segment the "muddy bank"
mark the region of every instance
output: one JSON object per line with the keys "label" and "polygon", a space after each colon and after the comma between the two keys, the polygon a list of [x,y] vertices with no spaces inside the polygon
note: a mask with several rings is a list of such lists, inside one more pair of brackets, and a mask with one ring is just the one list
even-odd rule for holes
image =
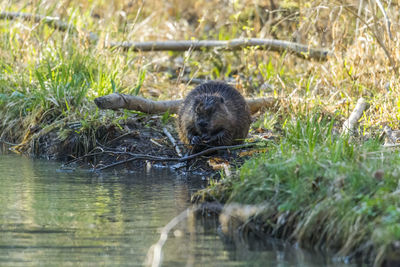
{"label": "muddy bank", "polygon": [[[112,121],[106,117],[101,121],[85,125],[86,122],[55,123],[48,125],[41,123],[30,127],[24,132],[22,126],[18,132],[3,131],[2,143],[5,149],[39,158],[61,161],[64,168],[72,169],[77,168],[83,168],[92,170],[119,169],[132,170],[145,167],[165,167],[187,173],[195,173],[209,177],[217,175],[220,170],[229,167],[237,167],[244,162],[246,157],[238,157],[240,152],[247,149],[214,151],[211,155],[203,155],[179,162],[174,160],[188,155],[189,151],[179,140],[175,127],[175,118],[167,118],[157,115],[145,115],[138,113],[133,113],[128,116],[122,112],[116,111],[114,116],[122,119]],[[175,139],[175,145],[170,139]]]}

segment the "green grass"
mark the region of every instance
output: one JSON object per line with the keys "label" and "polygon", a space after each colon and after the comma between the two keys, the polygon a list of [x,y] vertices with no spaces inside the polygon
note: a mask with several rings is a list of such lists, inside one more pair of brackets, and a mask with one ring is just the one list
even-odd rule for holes
{"label": "green grass", "polygon": [[346,136],[334,135],[332,130],[334,125],[334,119],[323,119],[317,112],[315,114],[287,122],[280,141],[269,145],[266,152],[248,161],[241,167],[237,176],[225,179],[215,185],[210,194],[229,203],[235,202],[271,206],[260,216],[270,232],[279,237],[289,237],[306,247],[319,247],[334,251],[341,257],[361,255],[370,262],[381,263],[392,251],[400,238],[400,201],[398,188],[400,171],[400,155],[395,151],[382,149],[379,140],[371,139],[361,143]]}
{"label": "green grass", "polygon": [[[84,152],[96,142],[96,130],[103,125],[114,125],[122,129],[120,121],[129,118],[130,112],[119,113],[97,110],[92,100],[96,97],[115,92],[135,94],[154,99],[175,99],[184,97],[192,87],[170,78],[182,74],[184,78],[225,79],[236,82],[236,86],[246,97],[273,96],[282,99],[274,109],[258,114],[252,127],[252,133],[271,131],[279,140],[269,145],[266,153],[255,157],[246,162],[235,177],[224,180],[212,188],[213,196],[225,201],[273,205],[274,214],[265,214],[271,231],[294,238],[305,245],[320,245],[334,250],[340,255],[356,255],[373,251],[368,257],[378,263],[398,249],[399,227],[398,177],[400,173],[398,153],[382,149],[381,144],[375,137],[380,135],[385,124],[397,129],[400,116],[399,80],[377,39],[381,41],[397,62],[400,49],[399,4],[384,5],[392,24],[393,40],[389,40],[380,12],[375,17],[369,5],[365,7],[362,15],[369,23],[370,29],[361,23],[356,33],[356,17],[349,11],[358,9],[357,4],[325,1],[225,1],[207,0],[193,1],[173,0],[168,6],[161,0],[139,1],[68,1],[60,5],[58,0],[41,1],[10,1],[0,4],[0,11],[17,11],[58,17],[73,25],[74,30],[62,32],[42,23],[18,20],[0,22],[0,139],[20,144],[32,144],[34,140],[54,129],[61,140],[67,140],[72,132],[82,138]],[[117,49],[108,50],[102,46],[104,41],[198,40],[211,39],[224,40],[255,37],[297,41],[315,47],[325,47],[333,50],[333,56],[326,62],[305,61],[287,53],[278,54],[251,48],[232,52],[222,50],[175,52],[128,52]],[[359,97],[365,97],[370,104],[361,121],[362,138],[356,140],[334,134],[350,113]],[[95,32],[99,38],[98,43],[88,41],[84,32]],[[162,118],[163,123],[172,123],[167,112]],[[289,219],[280,226],[277,217]],[[70,123],[79,126],[73,129],[66,127]],[[20,147],[22,151],[28,151],[29,145]],[[30,129],[42,129],[35,133]]]}
{"label": "green grass", "polygon": [[[96,97],[114,92],[112,84],[120,90],[121,76],[125,74],[123,64],[121,64],[121,72],[112,67],[120,58],[108,59],[104,56],[97,55],[95,48],[83,48],[75,38],[63,40],[60,33],[56,31],[53,42],[44,42],[40,50],[34,50],[33,45],[28,49],[33,49],[29,55],[24,55],[25,50],[20,42],[8,42],[8,38],[14,39],[10,36],[3,36],[2,51],[9,51],[15,57],[14,61],[5,56],[0,58],[0,108],[2,137],[8,140],[20,142],[32,126],[38,126],[45,128],[57,123],[61,128],[64,123],[82,121],[82,129],[91,124],[99,125],[97,121],[99,114],[92,100]],[[41,37],[47,30],[46,26],[38,30],[38,36],[30,37],[36,39]],[[17,127],[20,131],[14,131]]]}

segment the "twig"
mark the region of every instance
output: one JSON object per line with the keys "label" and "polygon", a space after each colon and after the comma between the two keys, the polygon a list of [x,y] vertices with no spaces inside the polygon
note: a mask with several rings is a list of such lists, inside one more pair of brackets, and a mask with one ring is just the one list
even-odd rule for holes
{"label": "twig", "polygon": [[162,249],[164,245],[168,238],[168,235],[172,229],[178,225],[181,222],[188,218],[190,214],[191,214],[201,208],[199,206],[195,206],[191,208],[188,208],[172,219],[168,224],[164,226],[161,232],[158,242],[151,246],[147,254],[147,261],[149,261],[145,264],[149,266],[156,267],[161,266],[162,262]]}
{"label": "twig", "polygon": [[385,23],[386,21],[386,27],[388,35],[391,40],[393,40],[392,35],[390,30],[391,24],[391,23],[387,15],[387,13],[386,13],[380,0],[373,0],[371,1],[375,2],[382,13],[384,17]]}
{"label": "twig", "polygon": [[344,8],[351,13],[362,22],[368,28],[375,38],[379,45],[384,51],[385,54],[389,61],[391,66],[396,74],[398,74],[398,67],[396,63],[396,61],[393,57],[384,43],[378,35],[375,30],[372,29],[366,21],[355,13],[354,11],[347,7]]}
{"label": "twig", "polygon": [[182,154],[180,149],[177,144],[175,139],[169,132],[166,128],[167,127],[163,127],[163,131],[164,133],[168,138],[172,144],[176,152],[179,157],[182,157]]}
{"label": "twig", "polygon": [[17,144],[11,143],[2,139],[1,137],[0,139],[0,143],[1,143],[11,146],[17,146]]}
{"label": "twig", "polygon": [[357,39],[359,32],[359,24],[360,20],[359,17],[361,16],[363,5],[363,0],[359,0],[359,4],[358,11],[356,19],[356,23],[355,36]]}
{"label": "twig", "polygon": [[[194,205],[192,208],[188,208],[172,219],[162,228],[159,240],[154,244],[150,248],[147,253],[145,265],[148,266],[157,267],[162,266],[162,251],[163,247],[168,239],[168,236],[172,229],[185,220],[191,215],[200,210],[207,210],[214,213],[223,215],[224,222],[224,226],[228,226],[232,220],[237,220],[238,222],[237,226],[241,225],[239,224],[245,225],[251,229],[255,234],[260,235],[258,230],[248,220],[251,216],[256,215],[260,212],[266,208],[263,206],[247,205],[243,205],[231,204],[225,207],[219,203],[208,203],[200,205]],[[236,211],[240,209],[240,213]]]}
{"label": "twig", "polygon": [[367,109],[368,105],[364,98],[360,98],[357,102],[356,106],[351,114],[348,119],[344,122],[342,132],[344,134],[355,134],[355,130],[357,126],[359,120],[362,116],[364,111]]}
{"label": "twig", "polygon": [[229,149],[237,149],[247,147],[251,147],[261,142],[256,142],[254,143],[250,143],[238,145],[226,146],[218,146],[207,149],[202,151],[198,153],[183,157],[176,158],[162,157],[155,156],[143,154],[137,154],[129,152],[104,151],[104,153],[128,155],[133,157],[122,161],[116,162],[112,164],[96,169],[100,171],[110,168],[136,160],[140,160],[163,161],[171,161],[182,162],[186,161],[205,155],[209,154],[215,151]]}
{"label": "twig", "polygon": [[[180,77],[180,82],[187,84],[200,84],[205,83],[211,80],[207,79],[195,78],[182,77],[181,79]],[[171,77],[171,79],[176,79],[177,81],[179,77]]]}
{"label": "twig", "polygon": [[400,145],[400,143],[392,144],[388,143],[387,145],[386,143],[382,146],[388,148],[395,147],[399,147]]}
{"label": "twig", "polygon": [[[373,0],[371,1],[375,2],[382,13],[383,14],[386,25],[386,29],[390,40],[394,40],[393,39],[390,28],[391,28],[391,23],[389,17],[388,17],[386,12],[384,9],[382,4],[380,0]],[[356,38],[358,34],[359,24],[360,19],[363,7],[363,0],[360,0],[359,3],[358,11],[356,21],[356,28],[355,33],[356,31]],[[376,17],[375,15],[374,17]]]}
{"label": "twig", "polygon": [[89,153],[82,156],[69,161],[63,164],[62,164],[61,168],[62,168],[73,163],[80,161],[85,158],[93,156],[101,155],[104,154],[104,150],[102,148],[98,147],[97,147],[92,150],[92,151],[96,151],[94,150],[99,149],[100,151],[101,152]]}
{"label": "twig", "polygon": [[197,50],[220,48],[231,51],[238,50],[250,47],[255,47],[259,49],[281,52],[288,51],[299,57],[307,59],[326,60],[331,53],[331,51],[325,49],[311,48],[309,46],[297,43],[282,40],[250,38],[251,39],[233,39],[228,41],[212,40],[189,40],[167,41],[132,42],[127,41],[123,42],[109,42],[105,47],[114,48],[121,48],[125,50],[142,51],[186,51],[190,49]]}
{"label": "twig", "polygon": [[111,140],[106,142],[106,145],[110,144],[125,137],[130,135],[136,133],[136,131],[130,131],[128,132],[123,134]]}
{"label": "twig", "polygon": [[150,142],[159,147],[163,147],[163,145],[162,145],[156,141],[152,138],[150,138]]}

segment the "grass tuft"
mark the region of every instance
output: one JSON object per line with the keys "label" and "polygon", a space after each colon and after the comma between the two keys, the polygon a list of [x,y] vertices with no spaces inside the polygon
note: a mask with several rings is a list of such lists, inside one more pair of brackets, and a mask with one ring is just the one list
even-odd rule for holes
{"label": "grass tuft", "polygon": [[[397,243],[400,237],[400,226],[399,173],[400,155],[389,150],[382,149],[379,140],[372,139],[362,143],[350,142],[349,137],[332,134],[334,119],[327,119],[315,113],[313,116],[301,118],[288,122],[285,127],[280,141],[270,145],[265,153],[247,161],[240,169],[238,176],[231,178],[225,178],[221,186],[217,183],[214,187],[218,199],[222,194],[227,202],[235,202],[260,205],[267,204],[274,206],[273,213],[268,209],[268,214],[261,214],[268,231],[279,237],[284,233],[304,246],[325,248],[337,252],[337,256],[343,257],[362,256],[368,261],[381,263]],[[276,219],[282,216],[296,218],[282,224]],[[385,252],[379,254],[380,249]]]}

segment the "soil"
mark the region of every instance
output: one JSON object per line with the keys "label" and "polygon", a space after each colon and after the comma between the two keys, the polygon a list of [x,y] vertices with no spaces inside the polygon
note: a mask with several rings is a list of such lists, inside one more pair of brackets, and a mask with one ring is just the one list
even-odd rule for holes
{"label": "soil", "polygon": [[157,167],[170,168],[183,173],[200,175],[208,177],[219,176],[219,169],[212,166],[207,162],[211,159],[215,159],[239,166],[245,159],[237,157],[238,152],[221,152],[208,156],[202,156],[185,162],[152,160],[140,158],[132,160],[133,154],[138,155],[172,158],[179,158],[172,143],[163,131],[164,126],[175,139],[184,156],[188,153],[183,144],[179,143],[179,139],[172,119],[163,125],[161,116],[155,116],[135,114],[131,114],[129,118],[121,120],[117,123],[106,123],[83,127],[80,122],[70,123],[45,131],[39,127],[35,129],[30,141],[18,148],[20,152],[27,153],[34,157],[60,161],[64,163],[63,168],[69,169],[82,168],[96,171],[101,169],[136,170],[140,168]]}

